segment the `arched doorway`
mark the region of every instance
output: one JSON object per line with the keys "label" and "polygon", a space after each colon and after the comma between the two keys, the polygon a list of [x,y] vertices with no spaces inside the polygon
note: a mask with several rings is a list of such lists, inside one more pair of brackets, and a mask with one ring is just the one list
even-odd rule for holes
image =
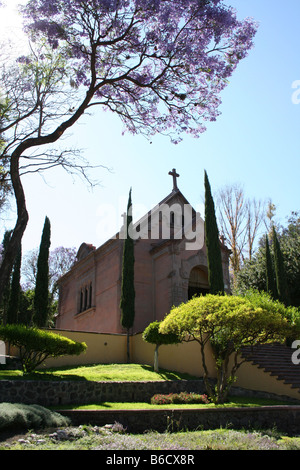
{"label": "arched doorway", "polygon": [[191,271],[189,279],[188,292],[188,300],[189,300],[194,296],[205,295],[209,293],[209,286],[208,279],[207,268],[198,266],[195,266]]}

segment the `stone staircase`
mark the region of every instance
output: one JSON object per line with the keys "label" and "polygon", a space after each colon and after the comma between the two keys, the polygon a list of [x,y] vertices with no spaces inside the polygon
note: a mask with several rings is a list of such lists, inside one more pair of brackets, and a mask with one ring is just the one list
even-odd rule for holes
{"label": "stone staircase", "polygon": [[252,347],[244,347],[242,351],[242,355],[247,361],[251,362],[272,375],[277,377],[278,380],[282,380],[284,383],[288,384],[293,388],[298,389],[300,394],[300,364],[294,364],[292,361],[292,355],[296,350],[281,344],[274,343],[276,344],[269,344]]}

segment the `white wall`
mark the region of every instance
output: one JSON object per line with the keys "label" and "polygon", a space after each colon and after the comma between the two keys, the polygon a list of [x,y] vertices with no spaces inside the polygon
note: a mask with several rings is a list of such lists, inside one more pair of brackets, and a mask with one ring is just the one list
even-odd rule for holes
{"label": "white wall", "polygon": [[5,356],[6,352],[5,343],[2,341],[0,341],[0,364],[5,364],[6,362],[6,358]]}

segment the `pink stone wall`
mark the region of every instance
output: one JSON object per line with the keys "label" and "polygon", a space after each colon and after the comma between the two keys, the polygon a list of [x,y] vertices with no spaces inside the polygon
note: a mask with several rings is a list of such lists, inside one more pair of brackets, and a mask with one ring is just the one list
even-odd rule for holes
{"label": "pink stone wall", "polygon": [[[120,303],[122,268],[123,240],[115,239],[107,242],[96,250],[92,245],[82,244],[79,250],[80,259],[69,273],[61,279],[61,289],[59,314],[56,324],[56,328],[83,331],[105,333],[125,333],[120,324]],[[134,326],[131,333],[138,333],[143,331],[147,325],[155,320],[162,320],[172,307],[188,300],[188,287],[191,270],[197,266],[207,273],[207,263],[205,246],[199,251],[186,250],[185,240],[147,240],[143,239],[135,241],[135,317]],[[92,285],[92,300],[90,308],[80,312],[80,288]],[[225,283],[229,285],[228,262],[229,252],[223,248],[224,275]],[[187,203],[181,194],[176,193],[174,197],[178,203],[182,197],[182,203]]]}

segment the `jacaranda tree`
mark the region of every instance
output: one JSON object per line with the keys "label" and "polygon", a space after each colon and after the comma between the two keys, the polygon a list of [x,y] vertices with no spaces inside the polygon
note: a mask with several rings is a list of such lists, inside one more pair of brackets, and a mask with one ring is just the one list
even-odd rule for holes
{"label": "jacaranda tree", "polygon": [[18,323],[19,318],[18,317],[20,300],[21,290],[20,282],[21,272],[21,268],[22,250],[20,246],[16,256],[15,263],[14,263],[11,281],[10,289],[10,293],[7,312],[7,323],[10,324]]}
{"label": "jacaranda tree", "polygon": [[[177,143],[184,132],[197,137],[205,130],[205,122],[215,120],[219,114],[220,94],[238,64],[247,54],[252,45],[257,25],[250,19],[238,20],[235,11],[219,0],[29,0],[22,9],[25,25],[25,30],[32,42],[30,55],[20,58],[10,74],[2,70],[2,74],[7,79],[0,84],[4,100],[7,104],[0,117],[0,134],[4,136],[7,144],[2,152],[2,158],[9,156],[10,164],[10,175],[17,204],[17,221],[0,272],[0,295],[5,284],[5,279],[11,270],[13,253],[19,244],[28,223],[28,215],[23,187],[20,177],[20,160],[26,156],[26,164],[33,163],[47,164],[47,157],[41,148],[56,143],[78,120],[91,107],[98,105],[117,114],[123,122],[126,130],[134,134],[140,133],[149,137],[156,133],[167,134]],[[65,161],[58,159],[53,163],[63,165]],[[40,156],[39,161],[33,151]]]}

